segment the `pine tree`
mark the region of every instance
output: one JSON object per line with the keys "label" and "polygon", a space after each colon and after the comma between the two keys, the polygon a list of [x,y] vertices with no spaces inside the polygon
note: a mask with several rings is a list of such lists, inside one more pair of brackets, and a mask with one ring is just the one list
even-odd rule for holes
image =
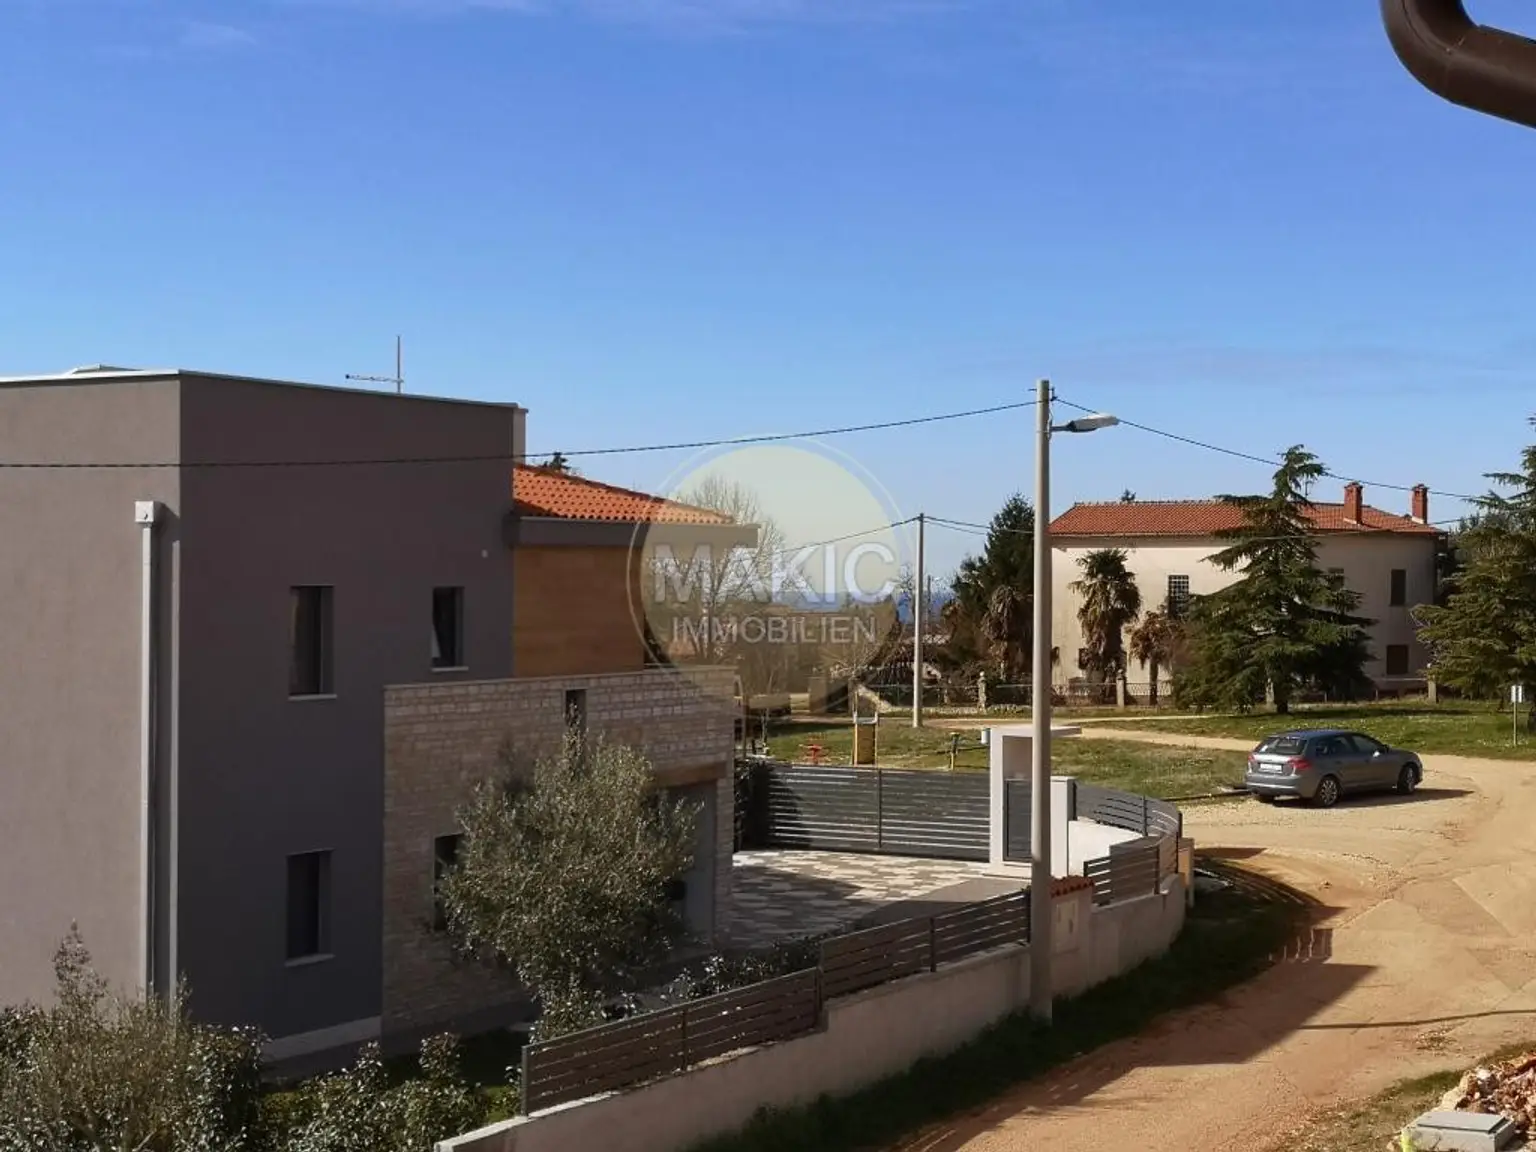
{"label": "pine tree", "polygon": [[1491,493],[1478,501],[1478,513],[1463,523],[1456,537],[1458,567],[1443,606],[1425,606],[1414,612],[1421,625],[1420,637],[1430,649],[1432,673],[1437,681],[1482,698],[1501,697],[1510,684],[1536,684],[1536,444],[1523,449],[1520,473],[1492,473],[1486,477],[1498,488],[1512,490],[1507,494]]}
{"label": "pine tree", "polygon": [[952,583],[953,598],[945,608],[945,617],[951,631],[951,647],[965,662],[980,661],[998,668],[1007,679],[1022,674],[1027,667],[1032,640],[1034,529],[1034,508],[1020,495],[1014,494],[991,519],[982,556],[963,559]]}
{"label": "pine tree", "polygon": [[1277,713],[1286,713],[1298,689],[1315,688],[1335,697],[1352,698],[1367,684],[1363,666],[1371,657],[1366,630],[1372,622],[1354,615],[1360,599],[1336,576],[1319,567],[1307,488],[1326,473],[1322,463],[1299,445],[1287,450],[1268,494],[1259,496],[1223,496],[1218,499],[1242,511],[1244,524],[1218,534],[1230,545],[1209,558],[1221,570],[1241,572],[1241,579],[1217,592],[1196,598],[1190,610],[1190,665],[1175,687],[1181,701],[1198,706],[1217,705],[1246,709],[1271,689]]}

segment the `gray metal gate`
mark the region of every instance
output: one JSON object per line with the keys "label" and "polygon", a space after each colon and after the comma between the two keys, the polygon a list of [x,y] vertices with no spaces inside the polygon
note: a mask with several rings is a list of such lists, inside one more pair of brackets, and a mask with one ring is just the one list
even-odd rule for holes
{"label": "gray metal gate", "polygon": [[831,767],[777,764],[766,767],[768,844],[773,847],[873,853],[981,861],[988,860],[989,791],[985,773]]}

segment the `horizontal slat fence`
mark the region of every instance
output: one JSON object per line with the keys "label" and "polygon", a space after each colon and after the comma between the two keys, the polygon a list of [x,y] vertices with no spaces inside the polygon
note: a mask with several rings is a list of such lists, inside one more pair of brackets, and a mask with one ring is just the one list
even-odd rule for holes
{"label": "horizontal slat fence", "polygon": [[937,967],[1003,945],[1028,943],[1029,892],[1020,891],[929,917],[911,919],[849,933],[823,942],[817,967],[722,994],[603,1025],[523,1049],[523,1108],[528,1113],[632,1086],[741,1049],[793,1038],[816,1029],[823,1002]]}
{"label": "horizontal slat fence", "polygon": [[1168,802],[1087,783],[1079,782],[1076,788],[1076,814],[1078,818],[1147,835],[1164,835],[1179,838],[1182,834],[1182,813],[1176,806]]}
{"label": "horizontal slat fence", "polygon": [[[822,942],[818,967],[524,1048],[522,1104],[527,1113],[639,1084],[741,1049],[793,1038],[818,1027],[823,1002],[941,966],[992,948],[1029,943],[1030,892],[1023,890],[931,916],[859,930]],[[986,860],[988,856],[989,791],[985,774],[768,764],[759,768],[766,786],[768,846]],[[1176,871],[1183,816],[1174,805],[1088,784],[1077,784],[1077,817],[1139,833],[1139,838],[1112,846],[1109,855],[1083,865],[1097,904],[1105,905],[1154,893]],[[1009,859],[1028,859],[1030,848],[1030,782],[1008,780],[1005,791],[1005,842]]]}
{"label": "horizontal slat fence", "polygon": [[1084,875],[1094,884],[1094,901],[1098,904],[1110,904],[1154,893],[1159,890],[1162,837],[1147,837],[1111,846],[1110,855],[1085,862]]}
{"label": "horizontal slat fence", "polygon": [[638,1084],[741,1049],[787,1039],[814,1030],[821,1010],[817,970],[811,969],[714,996],[578,1032],[523,1050],[523,1107],[529,1112]]}
{"label": "horizontal slat fence", "polygon": [[762,768],[766,782],[766,833],[767,847],[895,854],[920,857],[983,861],[988,858],[989,797],[987,775],[978,773],[771,764]]}
{"label": "horizontal slat fence", "polygon": [[903,921],[862,930],[828,940],[821,945],[820,956],[823,995],[829,1000],[933,968],[933,926],[930,918]]}
{"label": "horizontal slat fence", "polygon": [[950,963],[970,955],[1007,944],[1027,944],[1029,939],[1030,893],[1026,890],[971,905],[933,918],[933,948],[935,965]]}

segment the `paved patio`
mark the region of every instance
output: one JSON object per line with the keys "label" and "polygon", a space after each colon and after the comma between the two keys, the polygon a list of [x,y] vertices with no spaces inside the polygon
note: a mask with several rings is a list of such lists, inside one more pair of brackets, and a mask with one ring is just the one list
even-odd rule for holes
{"label": "paved patio", "polygon": [[733,863],[731,925],[726,941],[732,948],[757,948],[780,941],[909,916],[931,915],[952,904],[984,899],[1018,889],[1015,881],[985,876],[987,864],[891,856],[784,850],[738,852]]}

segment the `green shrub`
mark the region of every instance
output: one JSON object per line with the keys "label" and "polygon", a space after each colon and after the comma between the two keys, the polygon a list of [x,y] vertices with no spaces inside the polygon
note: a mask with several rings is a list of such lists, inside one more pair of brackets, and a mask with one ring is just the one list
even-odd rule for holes
{"label": "green shrub", "polygon": [[273,1146],[285,1152],[429,1152],[435,1142],[469,1131],[483,1122],[488,1102],[470,1087],[460,1073],[458,1043],[452,1036],[439,1036],[422,1045],[419,1076],[392,1085],[376,1044],[366,1046],[351,1069],[313,1080],[269,1100],[264,1115]]}
{"label": "green shrub", "polygon": [[108,1149],[132,1149],[136,1152],[266,1152],[259,1111],[260,1037],[251,1032],[194,1025],[186,1016],[184,990],[166,1002],[116,996],[93,970],[79,933],[73,929],[55,955],[56,1001],[52,1007],[21,1006],[0,1010],[0,1149],[4,1152],[103,1152]]}

